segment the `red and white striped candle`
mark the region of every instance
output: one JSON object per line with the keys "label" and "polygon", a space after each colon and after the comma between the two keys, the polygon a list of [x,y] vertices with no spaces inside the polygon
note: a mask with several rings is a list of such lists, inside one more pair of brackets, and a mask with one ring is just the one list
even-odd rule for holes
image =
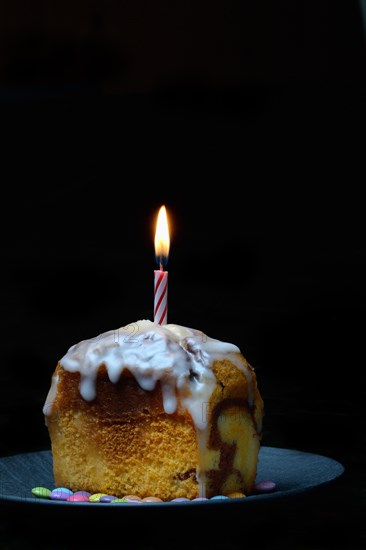
{"label": "red and white striped candle", "polygon": [[167,302],[168,278],[168,272],[161,270],[155,270],[154,273],[155,274],[154,281],[154,322],[155,322],[161,325],[167,324],[167,312],[168,306]]}
{"label": "red and white striped candle", "polygon": [[166,210],[165,206],[162,206],[159,211],[156,228],[155,239],[155,250],[156,260],[159,265],[159,270],[154,270],[154,322],[163,325],[167,323],[168,303],[168,272],[164,270],[168,260],[170,242],[168,224]]}

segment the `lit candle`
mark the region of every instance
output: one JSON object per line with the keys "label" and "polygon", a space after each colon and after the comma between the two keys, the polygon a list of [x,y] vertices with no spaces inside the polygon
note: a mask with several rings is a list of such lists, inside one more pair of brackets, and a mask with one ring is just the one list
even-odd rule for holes
{"label": "lit candle", "polygon": [[162,206],[159,211],[156,227],[155,238],[155,252],[156,260],[159,266],[159,270],[154,270],[154,322],[162,325],[167,323],[168,301],[167,303],[168,289],[168,272],[163,270],[168,260],[169,248],[170,242],[168,224],[166,210],[165,206]]}

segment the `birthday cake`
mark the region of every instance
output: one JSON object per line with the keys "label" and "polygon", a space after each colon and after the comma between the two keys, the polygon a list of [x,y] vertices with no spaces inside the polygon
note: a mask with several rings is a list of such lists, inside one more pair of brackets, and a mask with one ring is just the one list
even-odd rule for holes
{"label": "birthday cake", "polygon": [[112,494],[117,496],[136,495],[141,498],[153,496],[165,501],[183,497],[189,499],[241,492],[248,496],[253,489],[256,477],[263,418],[263,402],[258,389],[255,371],[235,345],[211,338],[198,330],[173,324],[162,325],[146,320],[141,320],[120,329],[106,332],[96,337],[73,345],[59,362],[53,374],[51,386],[43,408],[51,443],[55,485],[96,493]]}

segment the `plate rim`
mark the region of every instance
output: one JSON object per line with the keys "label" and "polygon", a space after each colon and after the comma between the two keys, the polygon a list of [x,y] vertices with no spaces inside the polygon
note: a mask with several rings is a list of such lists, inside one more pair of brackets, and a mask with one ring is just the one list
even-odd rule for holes
{"label": "plate rim", "polygon": [[[129,510],[166,507],[170,508],[181,507],[212,507],[246,505],[268,501],[286,499],[306,494],[329,485],[343,477],[346,469],[344,464],[329,456],[293,448],[288,448],[262,445],[259,452],[275,452],[289,454],[299,454],[322,459],[332,466],[334,469],[332,477],[328,478],[323,481],[305,486],[292,488],[266,493],[252,494],[245,497],[228,499],[210,499],[203,501],[193,501],[195,500],[172,502],[173,501],[161,502],[146,502],[142,505],[138,505],[130,503],[117,503],[113,504],[113,508],[122,507]],[[25,506],[37,505],[52,507],[75,508],[73,507],[93,509],[97,508],[110,509],[109,503],[70,502],[54,500],[30,495],[30,497],[10,495],[5,496],[0,493],[0,505],[13,504]],[[52,460],[52,453],[51,449],[44,449],[42,450],[11,454],[0,457],[0,468],[4,460],[5,462],[18,457],[23,457],[39,455],[48,455]]]}

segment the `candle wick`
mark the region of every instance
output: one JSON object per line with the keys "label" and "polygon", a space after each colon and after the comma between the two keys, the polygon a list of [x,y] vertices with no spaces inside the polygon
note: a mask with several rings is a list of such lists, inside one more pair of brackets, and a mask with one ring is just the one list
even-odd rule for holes
{"label": "candle wick", "polygon": [[160,271],[164,271],[164,267],[161,261],[160,262]]}

